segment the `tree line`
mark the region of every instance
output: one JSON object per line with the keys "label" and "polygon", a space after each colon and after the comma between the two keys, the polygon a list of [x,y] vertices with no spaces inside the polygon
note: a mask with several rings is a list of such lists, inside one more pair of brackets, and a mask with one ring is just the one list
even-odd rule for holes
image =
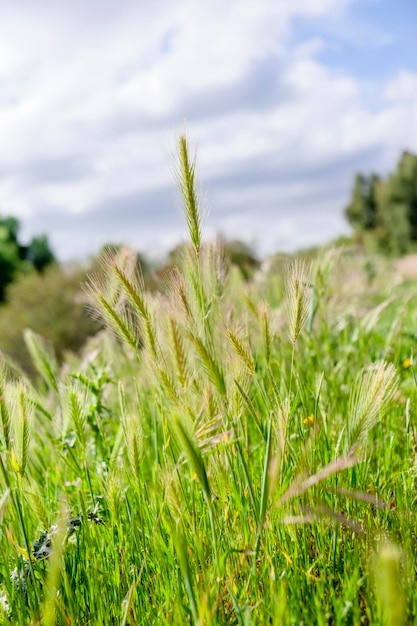
{"label": "tree line", "polygon": [[358,172],[355,178],[351,198],[349,203],[345,210],[345,215],[354,230],[356,238],[362,241],[367,247],[371,246],[379,251],[394,256],[406,253],[416,248],[417,236],[417,155],[404,150],[394,171],[388,175],[385,179],[374,173],[367,176]]}
{"label": "tree line", "polygon": [[20,223],[15,217],[8,217],[0,218],[0,302],[4,302],[6,295],[6,288],[15,280],[18,275],[26,270],[34,269],[38,272],[42,272],[46,267],[55,261],[54,255],[51,249],[46,235],[34,236],[28,245],[23,245],[19,240]]}

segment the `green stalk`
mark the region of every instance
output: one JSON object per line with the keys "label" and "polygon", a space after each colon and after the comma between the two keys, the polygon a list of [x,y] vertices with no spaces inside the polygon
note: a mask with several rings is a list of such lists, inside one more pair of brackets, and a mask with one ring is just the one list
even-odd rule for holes
{"label": "green stalk", "polygon": [[198,611],[195,597],[192,583],[190,566],[189,564],[187,551],[183,535],[177,531],[174,535],[174,543],[176,552],[184,585],[186,590],[190,605],[190,607],[194,622],[196,625],[198,622]]}
{"label": "green stalk", "polygon": [[[8,474],[3,461],[2,455],[0,455],[0,466],[6,485],[10,491],[10,497],[17,515],[22,533],[24,538],[25,546],[29,559],[29,570],[37,603],[39,603],[39,599],[36,580],[32,564],[31,555],[31,549],[24,521],[21,504],[19,499],[12,488],[9,479]],[[19,474],[19,488],[22,492],[21,477]]]}
{"label": "green stalk", "polygon": [[261,496],[259,514],[259,520],[256,541],[254,559],[254,564],[255,566],[260,544],[261,533],[265,522],[268,500],[269,484],[269,469],[272,446],[272,422],[271,418],[268,425],[268,429],[263,471],[261,487]]}

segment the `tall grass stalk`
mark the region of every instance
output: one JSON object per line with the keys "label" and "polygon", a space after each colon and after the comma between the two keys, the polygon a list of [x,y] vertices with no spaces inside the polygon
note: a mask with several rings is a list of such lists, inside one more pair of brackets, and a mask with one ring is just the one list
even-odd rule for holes
{"label": "tall grass stalk", "polygon": [[294,372],[295,346],[298,338],[302,330],[306,325],[310,315],[313,304],[312,296],[313,292],[310,276],[311,270],[303,260],[299,259],[289,261],[286,265],[286,306],[289,329],[289,335],[292,347],[289,386],[288,384],[289,399],[292,391],[292,384]]}
{"label": "tall grass stalk", "polygon": [[189,278],[191,285],[195,285],[195,287],[199,302],[200,313],[203,323],[206,318],[207,310],[202,276],[201,255],[202,242],[200,201],[197,188],[196,173],[196,156],[190,157],[187,139],[185,135],[180,135],[178,143],[178,150],[179,164],[177,174],[178,185],[183,203],[185,217],[188,228],[188,232],[195,255],[196,275],[193,275],[193,264],[190,269]]}
{"label": "tall grass stalk", "polygon": [[184,211],[189,233],[190,239],[197,255],[200,253],[202,243],[201,222],[201,215],[196,184],[196,157],[192,158],[190,157],[187,139],[185,135],[180,135],[178,143],[179,169],[178,174],[178,183],[184,204]]}

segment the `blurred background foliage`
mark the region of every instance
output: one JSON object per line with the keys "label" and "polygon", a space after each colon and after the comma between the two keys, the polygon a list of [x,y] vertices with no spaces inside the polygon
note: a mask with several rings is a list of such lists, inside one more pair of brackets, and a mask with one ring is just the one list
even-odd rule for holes
{"label": "blurred background foliage", "polygon": [[[87,298],[83,288],[89,275],[99,276],[102,269],[99,260],[102,255],[110,255],[119,249],[122,245],[109,243],[104,246],[98,255],[84,265],[49,263],[38,272],[35,262],[30,265],[27,260],[25,268],[13,273],[11,279],[4,286],[4,298],[0,308],[0,349],[7,358],[31,376],[35,373],[23,336],[24,329],[29,328],[49,341],[53,346],[60,364],[68,353],[78,354],[88,338],[96,334],[101,328],[101,324],[90,315]],[[141,252],[137,253],[138,270],[142,276],[146,289],[150,291],[165,291],[167,275],[176,266],[183,251],[181,245],[170,252],[164,262],[154,266]],[[235,266],[243,281],[251,280],[261,265],[255,254],[247,244],[237,241],[223,241],[225,263]],[[30,251],[38,250],[38,254],[31,257],[38,261],[47,256],[41,256],[42,246],[37,247],[41,238],[37,238]]]}
{"label": "blurred background foliage", "polygon": [[361,174],[356,174],[350,202],[345,210],[346,218],[353,227],[356,238],[362,241],[365,246],[391,256],[397,256],[417,249],[417,155],[404,151],[401,156],[395,170],[384,179],[375,173],[368,176]]}
{"label": "blurred background foliage", "polygon": [[61,362],[66,351],[78,352],[89,336],[97,332],[100,326],[87,312],[85,298],[81,286],[86,278],[86,270],[77,266],[61,266],[54,264],[41,273],[33,271],[21,274],[7,289],[7,302],[0,306],[0,350],[30,375],[34,372],[23,338],[23,329],[29,328],[50,341],[54,347],[58,358]]}
{"label": "blurred background foliage", "polygon": [[27,245],[23,245],[19,240],[19,233],[20,225],[18,219],[10,217],[0,218],[0,303],[5,300],[7,286],[21,273],[34,269],[39,272],[41,272],[56,260],[49,244],[47,237],[44,235],[34,237]]}

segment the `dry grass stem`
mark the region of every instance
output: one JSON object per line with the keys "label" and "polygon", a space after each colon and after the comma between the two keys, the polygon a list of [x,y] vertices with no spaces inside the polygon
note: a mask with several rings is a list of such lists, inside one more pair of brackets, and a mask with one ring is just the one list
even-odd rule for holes
{"label": "dry grass stem", "polygon": [[312,487],[334,474],[345,470],[354,466],[358,463],[358,459],[353,456],[342,457],[331,462],[312,475],[306,478],[300,477],[296,478],[285,492],[280,497],[278,500],[277,505],[281,505],[296,497],[300,496]]}

